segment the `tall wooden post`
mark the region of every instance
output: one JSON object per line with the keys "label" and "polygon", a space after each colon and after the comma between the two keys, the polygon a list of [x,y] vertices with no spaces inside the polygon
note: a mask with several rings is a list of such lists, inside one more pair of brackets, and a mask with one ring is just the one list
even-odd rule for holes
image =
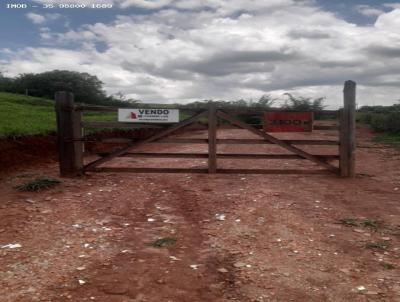
{"label": "tall wooden post", "polygon": [[68,92],[56,92],[55,97],[55,105],[57,125],[57,142],[59,157],[59,163],[60,175],[63,177],[74,177],[82,174],[83,162],[83,142],[78,140],[82,139],[81,116],[81,112],[75,111],[74,108],[74,97],[72,93]]}
{"label": "tall wooden post", "polygon": [[344,106],[340,113],[340,175],[343,177],[347,177],[351,178],[355,177],[355,156],[356,144],[355,131],[356,97],[356,83],[352,81],[346,81],[344,88]]}
{"label": "tall wooden post", "polygon": [[209,155],[208,162],[208,172],[211,173],[216,173],[217,171],[217,121],[216,108],[215,104],[211,103],[210,103],[208,107],[208,151]]}

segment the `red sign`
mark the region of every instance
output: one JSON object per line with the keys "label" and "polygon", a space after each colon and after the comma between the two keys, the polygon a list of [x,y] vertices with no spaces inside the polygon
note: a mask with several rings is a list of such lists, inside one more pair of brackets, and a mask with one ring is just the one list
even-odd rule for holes
{"label": "red sign", "polygon": [[313,129],[313,112],[267,112],[264,116],[264,130],[267,132],[311,132]]}

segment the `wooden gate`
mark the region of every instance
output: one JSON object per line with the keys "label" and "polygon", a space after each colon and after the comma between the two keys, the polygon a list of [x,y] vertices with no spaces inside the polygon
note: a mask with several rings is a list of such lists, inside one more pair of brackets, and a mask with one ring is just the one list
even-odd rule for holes
{"label": "wooden gate", "polygon": [[[344,89],[344,108],[338,111],[323,111],[319,114],[336,114],[339,118],[339,140],[283,140],[261,130],[259,126],[248,124],[237,118],[234,114],[244,114],[250,112],[262,113],[266,110],[246,108],[218,108],[210,102],[207,109],[192,109],[194,115],[176,124],[164,126],[147,124],[129,124],[110,122],[82,122],[82,111],[100,111],[115,112],[119,108],[92,106],[74,105],[72,93],[60,92],[56,93],[56,105],[58,144],[61,176],[74,176],[89,172],[126,172],[149,173],[226,173],[249,174],[302,174],[331,173],[346,177],[355,177],[355,114],[356,84],[351,81],[346,81]],[[97,128],[158,128],[157,133],[146,138],[132,143],[128,146],[107,154],[89,163],[84,164],[83,156],[84,144],[87,140],[82,133],[86,127]],[[157,158],[208,158],[208,169],[178,168],[145,168],[123,167],[105,167],[101,165],[117,157]],[[301,159],[308,160],[323,168],[318,170],[257,169],[219,169],[217,163],[218,158],[230,158],[235,160],[246,159]],[[290,152],[292,154],[245,154],[217,153],[217,144],[274,144]],[[208,153],[153,153],[133,152],[139,147],[153,142],[169,144],[208,144]],[[200,120],[201,119],[208,119],[208,139],[198,139],[168,138],[168,136],[181,129]],[[239,128],[244,129],[260,137],[260,139],[218,139],[217,134],[218,120],[224,121]],[[338,145],[340,154],[326,155],[315,155],[305,151],[298,147],[300,145]],[[339,160],[339,166],[331,165],[330,160]],[[315,127],[316,131],[321,129],[332,130],[332,127]]]}

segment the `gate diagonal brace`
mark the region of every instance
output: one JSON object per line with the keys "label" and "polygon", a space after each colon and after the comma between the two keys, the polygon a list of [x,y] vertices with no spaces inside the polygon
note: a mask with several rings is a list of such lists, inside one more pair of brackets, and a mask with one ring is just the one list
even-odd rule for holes
{"label": "gate diagonal brace", "polygon": [[217,116],[231,123],[232,124],[249,131],[259,136],[260,136],[274,144],[278,145],[285,149],[294,153],[319,165],[320,165],[334,173],[338,174],[339,172],[338,168],[320,159],[315,156],[304,151],[292,145],[282,141],[273,136],[270,135],[242,122],[224,112],[220,110],[217,110]]}
{"label": "gate diagonal brace", "polygon": [[206,110],[179,123],[171,126],[161,132],[142,141],[138,141],[137,143],[132,144],[129,146],[111,153],[105,157],[101,158],[90,163],[84,166],[83,169],[84,171],[88,171],[104,163],[122,155],[128,152],[133,149],[143,145],[147,143],[153,142],[162,138],[172,133],[177,130],[189,125],[195,122],[199,119],[208,115],[208,111]]}

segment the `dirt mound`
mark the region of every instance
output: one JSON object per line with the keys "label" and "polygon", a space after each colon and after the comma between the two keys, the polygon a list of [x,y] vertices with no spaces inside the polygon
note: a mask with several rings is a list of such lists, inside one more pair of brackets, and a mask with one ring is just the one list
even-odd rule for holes
{"label": "dirt mound", "polygon": [[56,150],[56,136],[47,135],[49,136],[31,136],[15,139],[8,139],[0,140],[0,171],[3,172],[16,167],[22,167],[36,163],[51,162],[57,159]]}

